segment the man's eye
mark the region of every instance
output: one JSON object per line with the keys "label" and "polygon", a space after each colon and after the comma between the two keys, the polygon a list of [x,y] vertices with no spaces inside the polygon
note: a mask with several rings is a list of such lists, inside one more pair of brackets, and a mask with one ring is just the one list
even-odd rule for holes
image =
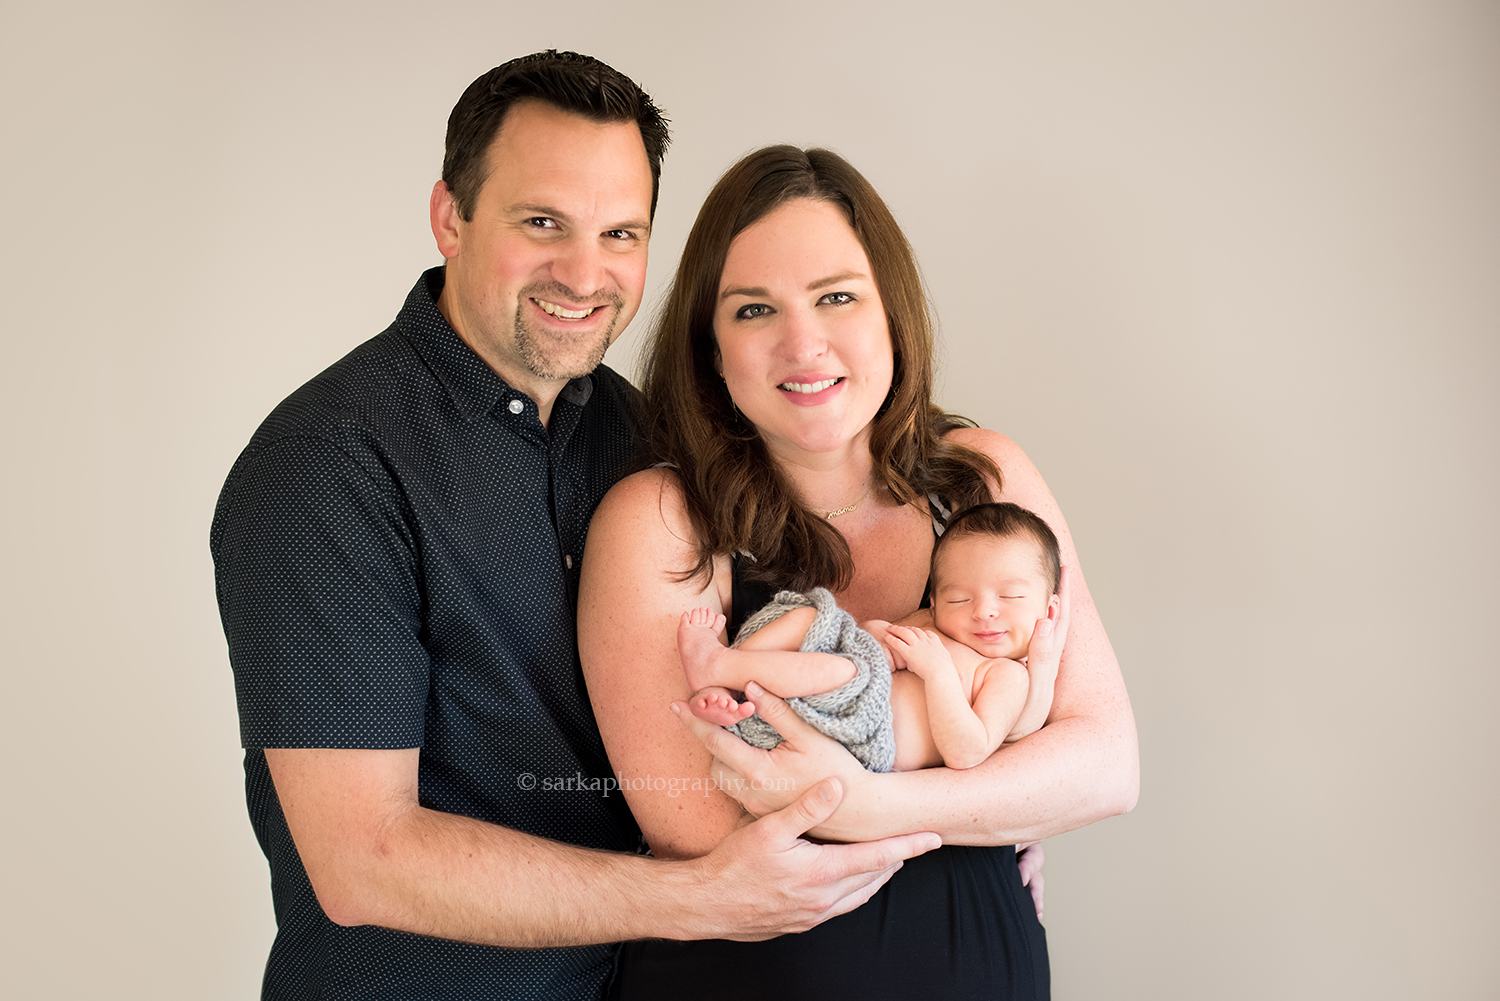
{"label": "man's eye", "polygon": [[558,227],[556,220],[546,217],[534,217],[526,221],[531,227],[541,229],[554,229]]}
{"label": "man's eye", "polygon": [[764,304],[751,304],[741,307],[735,314],[736,319],[747,320],[760,318],[769,315],[771,311],[770,307]]}
{"label": "man's eye", "polygon": [[846,292],[832,292],[823,296],[818,300],[819,304],[832,305],[841,305],[851,303],[855,301],[854,296]]}
{"label": "man's eye", "polygon": [[606,231],[605,236],[615,240],[621,240],[621,241],[634,239],[635,234],[631,230],[618,229],[616,230]]}

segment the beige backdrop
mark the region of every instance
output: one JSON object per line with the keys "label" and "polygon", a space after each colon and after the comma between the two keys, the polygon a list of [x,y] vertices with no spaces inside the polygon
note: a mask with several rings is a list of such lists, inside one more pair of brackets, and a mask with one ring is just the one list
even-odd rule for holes
{"label": "beige backdrop", "polygon": [[[425,218],[447,112],[469,79],[507,57],[552,45],[595,53],[643,82],[675,121],[653,246],[652,295],[670,273],[692,215],[717,173],[746,149],[774,141],[830,145],[854,160],[886,196],[919,251],[943,325],[942,402],[1018,439],[1045,473],[1070,520],[1137,709],[1145,781],[1136,812],[1049,842],[1047,916],[1058,999],[1491,998],[1500,990],[1495,611],[1500,302],[1500,5],[1452,0],[1036,2],[479,3],[112,3],[0,4],[4,325],[5,801],[0,993],[13,998],[252,999],[273,929],[266,868],[244,814],[232,684],[213,596],[206,532],[221,479],[259,421],[283,395],[390,321],[420,269],[438,261]],[[610,358],[630,371],[644,321]]]}

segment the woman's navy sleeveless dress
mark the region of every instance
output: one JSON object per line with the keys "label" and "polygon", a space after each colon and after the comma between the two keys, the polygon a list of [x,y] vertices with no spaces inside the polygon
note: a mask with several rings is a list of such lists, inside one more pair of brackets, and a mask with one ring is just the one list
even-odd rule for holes
{"label": "woman's navy sleeveless dress", "polygon": [[[712,940],[684,942],[652,940],[624,944],[609,995],[615,1001],[654,1001],[665,998],[764,999],[771,1001],[872,1001],[882,999],[1045,1001],[1051,996],[1045,933],[1019,875],[1013,846],[991,847],[944,846],[908,861],[865,905],[805,932],[752,943]],[[731,637],[742,621],[771,598],[770,588],[741,578],[739,559],[734,561]]]}

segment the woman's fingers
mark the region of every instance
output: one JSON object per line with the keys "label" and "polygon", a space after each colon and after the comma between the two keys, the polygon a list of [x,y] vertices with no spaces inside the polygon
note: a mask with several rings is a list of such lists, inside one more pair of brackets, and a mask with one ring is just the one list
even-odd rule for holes
{"label": "woman's fingers", "polygon": [[1058,592],[1059,606],[1057,621],[1054,631],[1059,649],[1064,645],[1067,635],[1070,617],[1071,569],[1064,565],[1061,569]]}
{"label": "woman's fingers", "polygon": [[781,735],[784,741],[770,752],[751,747],[733,734],[693,716],[682,702],[672,704],[680,720],[693,732],[715,758],[713,773],[719,788],[755,817],[783,808],[823,779],[836,775],[846,788],[868,778],[868,773],[844,747],[807,724],[785,702],[752,682],[746,686],[747,697],[753,702],[759,715]]}
{"label": "woman's fingers", "polygon": [[717,725],[697,717],[685,702],[678,701],[671,703],[671,709],[678,718],[704,745],[714,757],[737,771],[753,770],[766,755],[766,751],[751,746],[729,731]]}
{"label": "woman's fingers", "polygon": [[793,742],[810,739],[827,739],[803,719],[782,699],[765,690],[753,681],[746,685],[746,696],[756,704],[756,712],[781,735],[784,741]]}

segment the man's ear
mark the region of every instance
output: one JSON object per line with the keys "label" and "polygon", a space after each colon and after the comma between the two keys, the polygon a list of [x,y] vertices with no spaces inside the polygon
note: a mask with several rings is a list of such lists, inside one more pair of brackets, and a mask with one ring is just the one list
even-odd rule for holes
{"label": "man's ear", "polygon": [[455,200],[444,181],[440,180],[434,184],[430,199],[430,223],[439,251],[446,260],[457,257],[460,249],[462,220]]}

